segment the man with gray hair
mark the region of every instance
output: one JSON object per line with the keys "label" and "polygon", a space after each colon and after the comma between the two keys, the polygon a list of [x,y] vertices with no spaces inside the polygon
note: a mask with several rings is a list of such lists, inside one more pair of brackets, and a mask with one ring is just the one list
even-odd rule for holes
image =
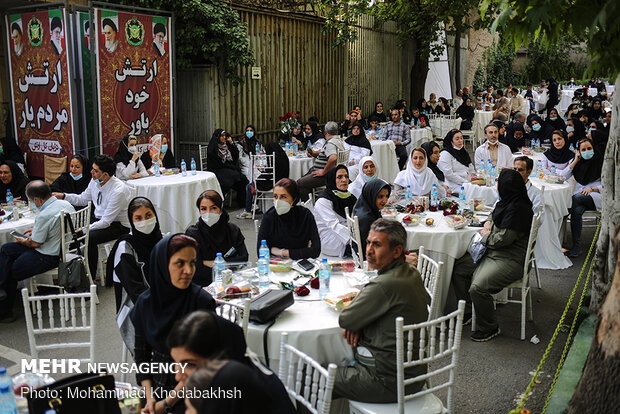
{"label": "man with gray hair", "polygon": [[332,120],[326,123],[324,130],[326,142],[316,158],[310,171],[300,178],[297,182],[301,200],[305,202],[308,200],[310,192],[315,188],[325,185],[326,174],[336,165],[338,157],[338,152],[345,150],[341,140],[338,135],[338,124]]}
{"label": "man with gray hair", "polygon": [[[334,398],[346,398],[358,401],[383,403],[397,401],[396,372],[396,352],[395,319],[402,315],[405,325],[423,322],[428,318],[427,305],[431,302],[417,269],[404,260],[407,233],[399,221],[382,218],[375,221],[371,226],[367,241],[366,254],[369,266],[377,271],[378,276],[372,279],[341,313],[339,319],[340,327],[344,329],[344,337],[354,349],[354,360],[352,365],[338,368],[334,390]],[[418,366],[406,369],[406,377],[415,376],[426,372],[426,366]],[[412,393],[421,389],[424,382],[416,382],[406,387],[406,393]],[[419,339],[416,334],[413,353],[417,356]]]}
{"label": "man with gray hair", "polygon": [[25,231],[23,235],[11,233],[17,242],[5,243],[0,250],[0,323],[9,323],[15,320],[12,310],[15,297],[17,282],[58,267],[61,238],[60,221],[60,211],[71,212],[75,211],[70,203],[52,196],[50,186],[39,180],[29,182],[26,188],[26,196],[39,212],[36,217],[33,228]]}

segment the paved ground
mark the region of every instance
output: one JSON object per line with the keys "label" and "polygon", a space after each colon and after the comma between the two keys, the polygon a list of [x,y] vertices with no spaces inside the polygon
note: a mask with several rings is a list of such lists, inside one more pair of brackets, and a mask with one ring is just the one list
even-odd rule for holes
{"label": "paved ground", "polygon": [[[562,271],[541,271],[542,289],[533,288],[534,312],[535,322],[526,324],[527,341],[520,341],[520,309],[518,305],[499,306],[497,311],[502,331],[501,337],[487,343],[476,343],[469,340],[470,328],[464,327],[462,346],[457,374],[454,400],[456,413],[506,413],[515,406],[515,397],[525,389],[530,380],[529,372],[535,370],[552,335],[585,258],[585,254],[574,261],[573,267]],[[97,308],[97,333],[96,354],[98,362],[121,362],[121,340],[115,322],[113,289],[102,288],[99,292],[101,302]],[[21,304],[15,305],[19,320],[9,325],[0,325],[0,364],[7,364],[12,373],[19,371],[19,360],[30,354]],[[533,412],[540,412],[567,334],[563,333],[558,336],[558,344],[547,360],[541,384],[535,387],[528,406]],[[251,220],[239,220],[232,218],[241,228],[246,238],[251,260],[256,260],[255,249],[250,248],[255,239],[254,226]],[[53,357],[75,357],[75,350],[59,350]],[[584,229],[584,244],[588,244],[593,234],[593,229]],[[535,334],[542,341],[536,345],[528,340]],[[230,216],[234,217],[240,211],[232,211]]]}

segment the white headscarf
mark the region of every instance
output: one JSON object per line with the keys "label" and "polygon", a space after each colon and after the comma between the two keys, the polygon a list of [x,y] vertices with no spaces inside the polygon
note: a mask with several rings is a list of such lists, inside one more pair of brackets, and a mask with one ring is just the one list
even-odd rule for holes
{"label": "white headscarf", "polygon": [[439,196],[441,197],[445,196],[445,191],[438,181],[435,175],[429,167],[428,169],[428,158],[425,153],[425,160],[424,165],[418,172],[413,165],[412,157],[413,149],[409,156],[409,160],[407,164],[407,168],[403,171],[399,172],[394,182],[396,184],[405,188],[409,185],[413,194],[418,196],[430,194],[433,184],[437,185]]}
{"label": "white headscarf", "polygon": [[363,172],[363,166],[367,161],[371,161],[375,166],[376,171],[376,175],[378,175],[378,169],[377,162],[370,156],[365,156],[360,159],[358,166],[358,173],[356,179],[350,184],[348,189],[358,200],[361,194],[362,188],[366,182],[370,181],[373,178],[366,176]]}

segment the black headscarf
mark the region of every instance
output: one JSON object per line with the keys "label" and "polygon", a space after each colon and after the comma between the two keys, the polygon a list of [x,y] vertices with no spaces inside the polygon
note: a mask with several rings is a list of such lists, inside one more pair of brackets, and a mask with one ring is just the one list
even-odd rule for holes
{"label": "black headscarf", "polygon": [[319,130],[318,123],[314,121],[309,121],[305,124],[309,125],[312,131],[312,135],[308,137],[305,137],[305,140],[310,140],[313,145],[315,144],[317,140],[323,137],[323,136]]}
{"label": "black headscarf", "polygon": [[129,136],[125,136],[119,145],[117,152],[114,157],[114,163],[117,164],[121,162],[126,166],[129,164],[133,155],[128,150],[128,146]]}
{"label": "black headscarf", "polygon": [[345,208],[348,207],[351,214],[357,200],[355,196],[349,193],[349,197],[342,199],[333,192],[338,191],[336,184],[337,171],[342,170],[349,171],[345,165],[340,164],[333,168],[327,173],[326,180],[326,189],[319,194],[318,198],[325,198],[333,203],[333,209],[337,214],[343,218],[345,218]]}
{"label": "black headscarf", "polygon": [[15,140],[10,137],[6,137],[4,138],[0,138],[0,142],[2,143],[3,152],[0,156],[0,164],[7,160],[11,160],[17,163],[25,164],[22,152],[16,143]]}
{"label": "black headscarf", "polygon": [[541,127],[539,131],[535,131],[532,127],[532,131],[530,133],[530,139],[539,139],[541,142],[550,141],[553,130],[551,126],[547,123],[542,120],[538,115],[535,115],[530,118],[529,125],[533,127],[532,121],[536,121]]}
{"label": "black headscarf", "polygon": [[344,141],[351,146],[356,146],[368,149],[372,155],[372,150],[371,145],[369,141],[366,136],[364,127],[362,123],[358,121],[352,127],[358,126],[360,130],[360,134],[357,135],[353,134]]}
{"label": "black headscarf", "polygon": [[[600,151],[604,152],[608,139],[608,135],[603,126],[601,125],[595,130],[591,131],[591,135],[594,147],[598,147]],[[597,125],[601,123],[597,121]]]}
{"label": "black headscarf", "polygon": [[10,160],[5,160],[1,165],[7,165],[11,171],[12,177],[11,181],[7,184],[5,184],[0,180],[0,202],[6,203],[6,194],[8,189],[10,189],[14,199],[21,197],[22,200],[26,200],[26,196],[25,191],[26,187],[29,182],[28,178],[25,177],[22,171],[19,167],[14,161]]}
{"label": "black headscarf", "polygon": [[532,203],[528,196],[524,180],[519,173],[511,169],[503,169],[498,179],[498,191],[500,199],[496,205],[492,215],[494,225],[501,229],[511,229],[522,233],[529,234],[533,216]]}
{"label": "black headscarf", "polygon": [[80,194],[86,190],[91,179],[90,166],[89,160],[81,154],[76,154],[70,159],[77,159],[82,165],[82,177],[78,180],[73,179],[70,172],[63,172],[50,186],[52,191],[73,194]]}
{"label": "black headscarf", "polygon": [[572,121],[574,130],[572,139],[570,139],[570,144],[572,144],[576,147],[577,142],[586,137],[586,132],[585,127],[583,123],[578,117],[573,117],[569,119]]}
{"label": "black headscarf", "polygon": [[[509,146],[512,152],[517,152],[521,148],[526,146],[526,139],[527,135],[523,126],[523,124],[517,121],[513,121],[506,126],[506,130],[503,139],[500,137],[499,141]],[[518,131],[522,132],[523,134],[521,139],[517,139],[514,133]]]}
{"label": "black headscarf", "polygon": [[564,140],[564,146],[560,149],[556,149],[552,142],[551,148],[544,152],[545,157],[550,161],[554,163],[560,164],[565,163],[573,159],[575,155],[570,149],[570,145],[568,142],[567,136],[564,132],[560,131],[562,136]]}
{"label": "black headscarf", "polygon": [[209,257],[207,252],[212,251],[225,253],[232,247],[235,240],[231,236],[231,232],[229,228],[229,215],[222,207],[220,217],[217,223],[210,227],[200,218],[198,220],[196,226],[199,232],[200,241],[198,240],[202,258],[203,257]]}
{"label": "black headscarf", "polygon": [[443,151],[447,151],[449,153],[460,163],[466,167],[469,167],[472,163],[470,156],[464,146],[459,150],[455,149],[453,145],[453,138],[456,133],[461,132],[457,129],[452,129],[454,130],[449,131],[443,141]]}
{"label": "black headscarf", "polygon": [[253,124],[248,124],[245,129],[247,131],[248,128],[251,128],[254,133],[253,138],[248,138],[244,131],[242,136],[239,141],[242,147],[243,151],[247,154],[256,154],[256,145],[258,142],[258,137],[256,133],[256,129]]}
{"label": "black headscarf", "polygon": [[466,105],[466,99],[464,99],[462,104],[457,108],[456,113],[458,116],[464,120],[473,120],[475,114],[473,105],[473,101],[470,106]]}
{"label": "black headscarf", "polygon": [[376,204],[376,199],[382,189],[387,188],[388,190],[388,197],[391,192],[391,188],[388,183],[380,179],[376,179],[368,182],[363,186],[360,197],[355,205],[353,212],[353,215],[358,217],[362,245],[362,250],[365,255],[366,240],[369,233],[371,224],[377,219],[381,217],[381,213]]}
{"label": "black headscarf", "polygon": [[433,172],[439,181],[443,182],[445,179],[444,173],[438,168],[437,164],[432,162],[430,157],[435,147],[440,148],[438,144],[434,141],[430,141],[422,144],[421,146],[425,151],[427,155],[428,166]]}
{"label": "black headscarf", "polygon": [[224,413],[231,414],[248,414],[261,412],[264,413],[274,412],[275,403],[266,388],[264,384],[254,372],[248,367],[236,361],[227,361],[214,376],[208,388],[212,390],[214,396],[220,390],[239,390],[240,398],[206,398],[202,399],[203,404],[199,413],[204,414]]}
{"label": "black headscarf", "polygon": [[560,130],[565,131],[566,128],[566,124],[562,118],[561,118],[558,113],[558,116],[556,120],[551,120],[548,116],[546,121],[553,129],[554,130]]}
{"label": "black headscarf", "polygon": [[195,310],[215,310],[215,302],[211,295],[205,291],[198,285],[193,283],[186,289],[179,289],[172,285],[168,267],[169,258],[167,252],[170,241],[174,235],[169,235],[158,242],[152,252],[150,260],[151,264],[150,288],[141,294],[130,314],[136,333],[142,335],[153,348],[164,354],[168,354],[169,350],[166,343],[167,336],[176,320]]}
{"label": "black headscarf", "polygon": [[601,175],[604,158],[602,149],[594,145],[593,141],[586,139],[593,147],[594,155],[591,159],[585,160],[582,156],[573,169],[573,175],[576,181],[582,185],[586,185],[591,183],[600,179]]}

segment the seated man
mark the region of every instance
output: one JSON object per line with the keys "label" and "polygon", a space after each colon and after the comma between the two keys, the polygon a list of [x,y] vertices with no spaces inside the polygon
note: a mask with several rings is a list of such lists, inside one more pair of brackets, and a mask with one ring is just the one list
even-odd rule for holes
{"label": "seated man", "polygon": [[[387,219],[378,219],[371,226],[367,241],[366,253],[369,265],[378,272],[378,276],[372,279],[346,309],[340,314],[339,323],[349,344],[354,347],[354,365],[338,368],[333,394],[334,398],[345,398],[365,402],[395,402],[397,398],[396,377],[396,352],[395,321],[396,317],[403,316],[405,325],[426,321],[428,317],[427,305],[430,299],[423,285],[421,277],[417,269],[404,260],[405,248],[407,237],[405,229],[398,221]],[[418,366],[406,370],[406,376],[410,377],[426,373],[426,366]],[[406,387],[406,393],[418,392],[422,387],[424,382],[417,382]],[[417,332],[413,345],[414,355],[418,355],[419,338]]]}
{"label": "seated man", "polygon": [[518,156],[514,161],[514,168],[522,177],[525,183],[527,191],[528,196],[533,205],[532,209],[534,214],[537,214],[541,203],[540,190],[534,186],[530,180],[529,182],[529,177],[533,169],[534,164],[532,159],[526,156]]}
{"label": "seated man", "polygon": [[12,311],[15,297],[17,282],[58,267],[61,238],[60,217],[60,211],[71,212],[75,211],[70,203],[53,197],[50,186],[42,181],[37,180],[29,183],[26,188],[26,196],[41,212],[36,216],[33,228],[25,232],[26,237],[14,236],[16,242],[3,244],[0,250],[0,323],[8,323],[16,321]]}
{"label": "seated man", "polygon": [[491,164],[497,168],[513,168],[513,159],[510,147],[503,143],[499,142],[499,131],[497,126],[493,124],[488,124],[484,129],[486,141],[475,150],[475,165],[478,169],[482,161],[483,162],[487,163],[489,158],[491,160]]}
{"label": "seated man", "polygon": [[92,279],[96,278],[98,259],[98,245],[116,239],[122,235],[129,233],[130,225],[127,212],[128,203],[131,197],[130,189],[121,180],[114,176],[116,170],[116,166],[112,158],[107,155],[96,155],[93,159],[93,163],[91,173],[92,179],[85,191],[81,194],[53,193],[57,198],[64,199],[73,205],[86,206],[89,202],[93,202],[95,222],[90,225],[88,253],[89,268]]}
{"label": "seated man", "polygon": [[304,202],[308,200],[310,192],[315,188],[325,185],[326,174],[335,166],[338,158],[338,152],[345,150],[341,140],[338,135],[338,127],[337,123],[333,121],[328,121],[325,126],[325,144],[316,158],[310,171],[300,178],[297,182],[301,200]]}
{"label": "seated man", "polygon": [[399,169],[402,170],[406,164],[408,157],[406,146],[411,142],[410,129],[401,118],[401,112],[394,108],[391,112],[391,118],[392,122],[385,127],[384,131],[383,140],[391,140],[394,142],[396,155],[398,159]]}

